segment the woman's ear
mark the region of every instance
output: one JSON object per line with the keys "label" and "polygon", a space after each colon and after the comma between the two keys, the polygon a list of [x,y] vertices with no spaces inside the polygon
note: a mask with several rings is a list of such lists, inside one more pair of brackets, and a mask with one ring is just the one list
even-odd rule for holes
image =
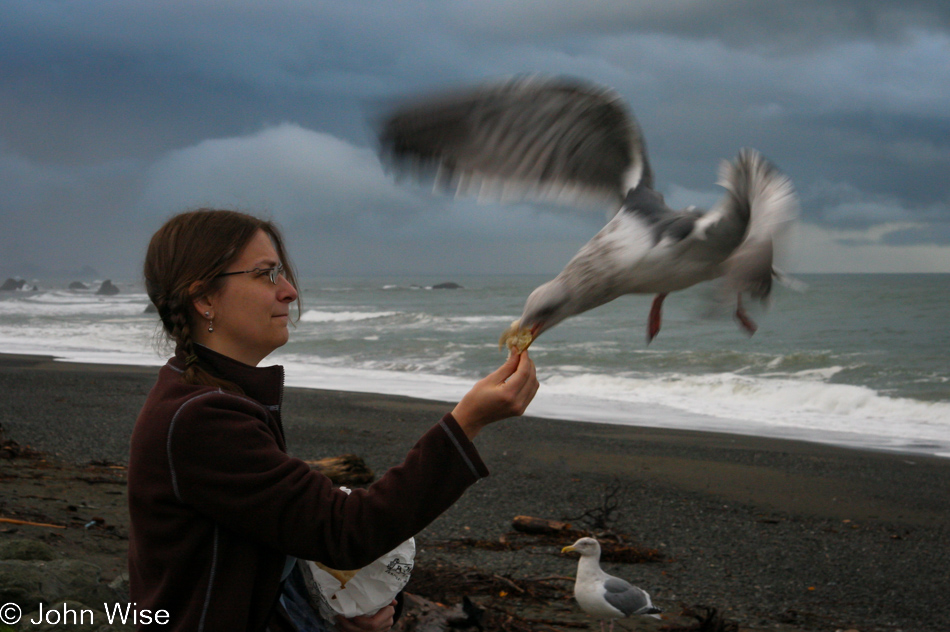
{"label": "woman's ear", "polygon": [[206,285],[199,281],[197,281],[189,287],[189,293],[192,297],[192,305],[200,317],[205,318],[213,318],[214,312],[213,299],[206,291]]}

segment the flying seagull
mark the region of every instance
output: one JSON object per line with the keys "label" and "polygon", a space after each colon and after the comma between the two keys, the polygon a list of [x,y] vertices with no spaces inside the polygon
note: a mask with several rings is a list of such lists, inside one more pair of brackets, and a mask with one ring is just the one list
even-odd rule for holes
{"label": "flying seagull", "polygon": [[503,201],[529,198],[571,202],[586,199],[608,200],[611,209],[606,226],[578,251],[556,278],[536,288],[527,299],[522,314],[502,336],[502,342],[523,351],[537,336],[564,320],[630,293],[655,295],[648,320],[647,342],[660,331],[662,304],[668,294],[707,280],[724,278],[723,291],[736,298],[735,318],[750,336],[757,327],[741,305],[744,292],[765,303],[778,272],[772,266],[775,243],[798,215],[798,201],[791,182],[755,150],[742,149],[734,161],[721,163],[718,181],[726,195],[707,213],[691,207],[681,210],[670,209],[656,189],[641,130],[615,91],[575,80],[529,76],[477,88],[411,101],[393,109],[381,123],[379,133],[381,160],[398,172],[422,178],[434,176],[436,187]]}
{"label": "flying seagull", "polygon": [[661,610],[653,605],[648,593],[622,579],[609,575],[602,570],[599,563],[601,548],[599,543],[595,538],[585,537],[578,540],[572,545],[563,548],[562,552],[576,552],[580,555],[574,589],[575,599],[585,612],[601,619],[601,628],[603,632],[605,619],[611,619],[610,629],[612,632],[615,619],[638,615],[651,615],[656,617]]}

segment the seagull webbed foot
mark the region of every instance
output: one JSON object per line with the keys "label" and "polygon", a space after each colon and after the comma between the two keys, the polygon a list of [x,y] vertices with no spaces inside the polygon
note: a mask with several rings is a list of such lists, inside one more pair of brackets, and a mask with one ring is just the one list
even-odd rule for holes
{"label": "seagull webbed foot", "polygon": [[747,332],[749,336],[753,335],[757,329],[757,325],[748,315],[742,306],[741,292],[737,296],[737,305],[735,315],[735,317],[741,328]]}
{"label": "seagull webbed foot", "polygon": [[655,296],[651,308],[648,321],[647,340],[648,345],[653,340],[660,331],[661,323],[661,316],[662,304],[668,293],[660,293]]}

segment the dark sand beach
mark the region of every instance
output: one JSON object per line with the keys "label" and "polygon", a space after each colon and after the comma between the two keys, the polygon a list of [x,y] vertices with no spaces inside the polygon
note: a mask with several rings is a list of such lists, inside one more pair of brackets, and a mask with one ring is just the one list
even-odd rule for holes
{"label": "dark sand beach", "polygon": [[[496,424],[475,441],[492,474],[418,537],[418,568],[469,569],[506,579],[513,588],[476,594],[479,604],[515,607],[554,624],[540,629],[586,629],[556,625],[557,621],[599,629],[568,597],[577,559],[558,553],[563,543],[512,535],[512,518],[521,515],[568,521],[579,530],[589,526],[580,516],[603,508],[608,493],[617,504],[607,525],[637,545],[657,551],[661,560],[648,563],[604,563],[605,570],[646,588],[665,613],[665,620],[621,621],[624,630],[654,630],[690,620],[679,615],[686,606],[713,607],[743,630],[946,632],[950,627],[950,459],[839,448],[818,444],[723,434],[556,421],[527,417]],[[44,458],[0,460],[0,516],[66,525],[66,529],[0,524],[0,538],[39,538],[63,553],[95,561],[107,580],[124,572],[127,522],[122,471],[133,421],[154,379],[156,368],[68,364],[41,357],[0,355],[0,420],[4,438],[44,453]],[[291,453],[306,460],[354,453],[378,473],[399,462],[413,443],[451,405],[399,397],[289,388],[284,400],[284,421]],[[519,589],[544,576],[563,593],[527,606]],[[93,516],[113,529],[84,529]]]}

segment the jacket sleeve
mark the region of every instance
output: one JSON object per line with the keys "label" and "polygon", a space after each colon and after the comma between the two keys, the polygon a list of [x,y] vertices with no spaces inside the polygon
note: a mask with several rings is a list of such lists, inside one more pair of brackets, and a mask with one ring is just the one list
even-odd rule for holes
{"label": "jacket sleeve", "polygon": [[173,490],[177,499],[230,530],[258,540],[279,551],[343,570],[361,568],[423,529],[459,498],[465,489],[489,473],[476,450],[449,413],[417,441],[402,464],[391,469],[367,489],[356,489],[349,495],[335,488],[328,478],[281,450],[264,412],[256,402],[218,391],[190,401],[179,410],[170,426],[167,447]]}

